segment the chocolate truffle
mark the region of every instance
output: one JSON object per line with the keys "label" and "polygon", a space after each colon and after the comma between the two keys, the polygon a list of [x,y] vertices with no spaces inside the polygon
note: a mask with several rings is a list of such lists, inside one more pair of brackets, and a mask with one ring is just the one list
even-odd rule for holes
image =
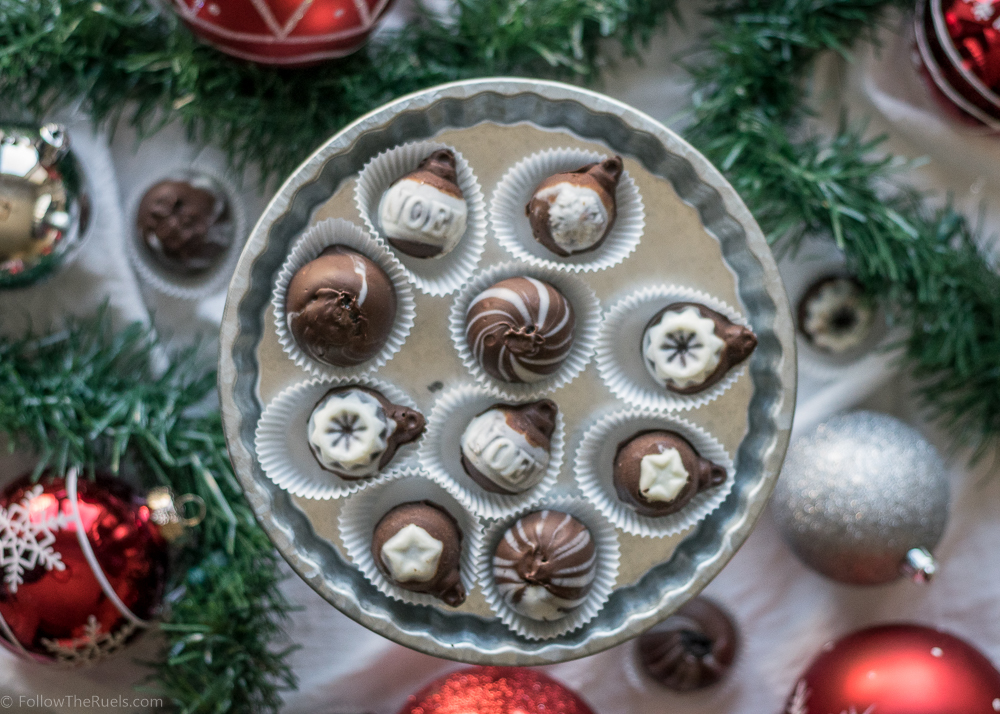
{"label": "chocolate truffle", "polygon": [[477,416],[469,423],[461,438],[461,463],[467,474],[481,487],[492,492],[507,494],[521,493],[537,485],[545,475],[550,460],[551,438],[554,431],[558,406],[550,400],[543,400],[521,405],[496,405]]}
{"label": "chocolate truffle", "polygon": [[220,192],[180,180],[166,180],[153,185],[141,199],[137,214],[137,228],[147,248],[158,264],[171,271],[187,274],[195,274],[206,271],[215,266],[234,241],[234,234],[228,203]]}
{"label": "chocolate truffle", "polygon": [[390,334],[396,314],[397,304],[395,288],[386,273],[366,256],[342,246],[333,246],[323,251],[321,255],[298,270],[289,283],[286,299],[286,313],[288,326],[299,347],[311,357],[326,364],[341,367],[355,366],[372,358],[381,350]]}
{"label": "chocolate truffle", "polygon": [[462,534],[456,521],[446,510],[429,501],[418,501],[398,505],[386,513],[375,527],[372,540],[372,555],[380,571],[395,584],[409,591],[430,594],[453,607],[464,603],[466,593],[460,579],[460,566]]}
{"label": "chocolate truffle", "polygon": [[473,356],[488,374],[503,381],[517,383],[531,383],[543,380],[558,370],[569,354],[573,343],[575,319],[572,305],[561,293],[548,283],[530,277],[515,277],[498,282],[478,295],[469,306],[466,316],[466,335]]}
{"label": "chocolate truffle", "polygon": [[585,525],[571,515],[557,511],[543,510],[525,515],[513,524],[498,544],[493,560],[493,571],[498,590],[507,604],[518,613],[534,620],[547,621],[560,619],[583,603],[592,586],[596,573],[596,546],[590,532]]}
{"label": "chocolate truffle", "polygon": [[701,457],[688,441],[675,432],[654,430],[642,432],[619,444],[614,462],[613,481],[619,499],[633,507],[638,514],[655,517],[670,515],[680,510],[699,492],[722,484],[728,476],[725,469]]}
{"label": "chocolate truffle", "polygon": [[616,191],[623,169],[623,161],[619,155],[597,163],[591,163],[571,171],[550,176],[539,184],[525,208],[535,239],[552,252],[564,257],[597,249],[610,232],[616,217]]}
{"label": "chocolate truffle", "polygon": [[674,614],[636,639],[638,654],[643,668],[655,681],[672,690],[682,692],[697,690],[713,685],[724,677],[732,664],[738,648],[738,633],[729,615],[711,600],[703,597],[696,597],[686,603]]}
{"label": "chocolate truffle", "polygon": [[308,440],[314,456],[321,467],[346,479],[361,479],[375,475],[391,461],[399,447],[418,438],[424,432],[425,420],[422,414],[406,407],[393,404],[379,392],[365,387],[341,387],[330,390],[317,404],[310,417],[308,425]]}
{"label": "chocolate truffle", "polygon": [[440,257],[452,251],[466,231],[468,209],[462,190],[457,184],[456,160],[453,151],[440,148],[422,161],[417,169],[394,182],[382,196],[378,210],[379,220],[383,232],[393,246],[405,254],[420,258]]}
{"label": "chocolate truffle", "polygon": [[682,394],[693,394],[708,388],[721,380],[730,369],[747,358],[757,346],[757,338],[750,329],[732,322],[723,315],[701,304],[684,302],[670,304],[660,311],[647,323],[642,339],[641,350],[647,370],[658,383],[671,391]]}
{"label": "chocolate truffle", "polygon": [[841,354],[861,347],[868,337],[873,326],[875,314],[873,302],[858,282],[850,278],[839,276],[827,276],[814,283],[807,291],[798,305],[798,327],[807,340],[820,350],[835,354]]}

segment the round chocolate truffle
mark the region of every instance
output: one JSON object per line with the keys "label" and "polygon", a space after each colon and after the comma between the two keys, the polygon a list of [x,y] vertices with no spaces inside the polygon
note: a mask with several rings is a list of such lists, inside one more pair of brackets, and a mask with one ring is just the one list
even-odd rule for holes
{"label": "round chocolate truffle", "polygon": [[548,283],[530,277],[515,277],[498,282],[478,295],[469,306],[466,316],[466,335],[471,350],[476,360],[488,374],[503,381],[517,383],[531,383],[541,381],[557,371],[568,356],[573,344],[575,318],[572,305],[561,293]]}
{"label": "round chocolate truffle", "polygon": [[389,336],[396,316],[397,302],[395,289],[387,274],[374,262],[362,254],[341,246],[333,246],[323,251],[320,256],[300,268],[291,279],[286,295],[286,311],[288,326],[299,347],[317,361],[339,367],[355,366],[372,358],[381,350]]}
{"label": "round chocolate truffle", "polygon": [[407,407],[393,404],[378,391],[362,387],[341,387],[330,390],[317,404],[310,417],[308,425],[308,439],[312,453],[321,467],[343,478],[352,480],[373,477],[390,462],[401,445],[415,440],[424,432],[425,422],[423,415]]}
{"label": "round chocolate truffle", "polygon": [[619,499],[633,507],[638,514],[655,517],[670,515],[680,510],[699,492],[722,484],[727,476],[726,469],[701,457],[686,439],[673,431],[644,431],[619,444],[614,462],[613,481]]}
{"label": "round chocolate truffle", "polygon": [[839,276],[827,276],[814,283],[807,291],[798,305],[798,326],[801,333],[818,349],[835,354],[840,354],[860,348],[867,340],[874,324],[875,310],[873,302],[858,282],[850,278]]}
{"label": "round chocolate truffle", "polygon": [[616,155],[601,162],[588,164],[572,171],[556,174],[547,178],[539,184],[525,209],[535,239],[552,252],[564,257],[597,249],[610,232],[616,217],[616,191],[623,169],[622,157]]}
{"label": "round chocolate truffle", "polygon": [[463,193],[457,182],[456,159],[454,153],[447,149],[439,149],[422,161],[417,169],[394,182],[382,196],[378,210],[379,220],[383,232],[394,247],[406,254],[420,258],[438,258],[451,251],[460,241],[466,230],[468,209]]}
{"label": "round chocolate truffle", "polygon": [[214,267],[233,243],[234,233],[229,206],[223,194],[206,181],[195,184],[178,180],[165,180],[154,185],[142,196],[137,213],[137,228],[148,250],[158,264],[171,271],[187,274],[201,273]]}
{"label": "round chocolate truffle", "polygon": [[429,594],[454,607],[464,603],[466,593],[460,579],[460,566],[462,534],[457,522],[445,509],[429,501],[418,501],[398,505],[386,513],[375,527],[372,540],[372,554],[380,571],[395,584],[410,591]]}
{"label": "round chocolate truffle", "polygon": [[667,305],[647,323],[642,339],[641,350],[647,370],[658,383],[671,391],[682,394],[693,394],[708,388],[721,380],[730,369],[750,356],[757,344],[757,338],[750,329],[732,322],[725,316],[701,304],[684,302]]}
{"label": "round chocolate truffle", "polygon": [[558,408],[550,399],[520,405],[496,405],[477,416],[469,423],[461,438],[461,462],[466,473],[481,487],[492,492],[507,494],[521,493],[537,485],[545,475],[550,460],[551,444]]}
{"label": "round chocolate truffle", "polygon": [[493,573],[499,592],[507,604],[518,613],[533,620],[548,621],[560,619],[583,603],[593,584],[596,574],[596,545],[588,528],[573,516],[559,511],[541,510],[524,516],[514,523],[497,545],[493,560]]}
{"label": "round chocolate truffle", "polygon": [[686,603],[674,614],[636,639],[638,654],[643,668],[655,681],[672,690],[682,692],[697,690],[713,685],[725,676],[733,662],[738,648],[738,632],[728,613],[712,601],[703,597],[696,597]]}

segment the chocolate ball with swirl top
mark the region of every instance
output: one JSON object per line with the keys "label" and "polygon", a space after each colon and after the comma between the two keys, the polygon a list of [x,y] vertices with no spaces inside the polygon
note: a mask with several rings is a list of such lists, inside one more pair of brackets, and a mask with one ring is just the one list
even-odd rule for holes
{"label": "chocolate ball with swirl top", "polygon": [[733,621],[726,611],[705,597],[697,597],[690,600],[664,621],[641,635],[637,640],[638,655],[644,671],[658,683],[674,691],[685,692],[701,689],[717,683],[728,673],[737,653],[739,636]]}
{"label": "chocolate ball with swirl top", "polygon": [[374,357],[384,346],[390,334],[396,314],[397,300],[394,286],[383,269],[366,256],[342,246],[331,246],[296,272],[289,283],[286,299],[286,317],[289,329],[301,349],[313,359],[336,367],[348,367],[360,364]]}
{"label": "chocolate ball with swirl top", "polygon": [[542,400],[520,405],[498,404],[475,417],[466,428],[461,438],[461,462],[465,471],[476,483],[487,491],[505,494],[521,493],[537,485],[545,475],[551,457],[551,439],[555,429],[558,406],[550,400]]}
{"label": "chocolate ball with swirl top", "polygon": [[529,277],[513,277],[496,283],[479,294],[471,303],[466,314],[466,335],[471,352],[476,360],[487,373],[497,379],[513,383],[534,383],[545,379],[557,372],[570,353],[574,340],[575,318],[572,304],[551,284]]}
{"label": "chocolate ball with swirl top", "polygon": [[496,585],[505,602],[516,612],[533,620],[548,621],[561,619],[584,603],[596,577],[597,548],[589,529],[572,515],[554,510],[542,510],[525,515],[514,523],[497,545],[492,563]]}
{"label": "chocolate ball with swirl top", "polygon": [[422,414],[407,407],[394,404],[378,391],[360,386],[331,388],[317,404],[308,421],[308,439],[313,455],[322,468],[348,480],[365,479],[376,475],[392,460],[400,446],[418,439],[425,429],[425,420]]}
{"label": "chocolate ball with swirl top", "polygon": [[410,591],[429,594],[456,608],[466,600],[466,592],[460,578],[460,561],[463,535],[455,518],[439,505],[426,500],[406,503],[394,507],[383,516],[374,528],[371,549],[372,555],[380,571],[396,585]]}
{"label": "chocolate ball with swirl top", "polygon": [[731,368],[748,358],[757,345],[757,338],[749,328],[734,323],[725,316],[701,304],[689,302],[677,302],[664,307],[646,324],[641,345],[642,356],[647,370],[656,381],[670,391],[682,394],[695,394],[708,388],[720,381]]}
{"label": "chocolate ball with swirl top", "polygon": [[564,257],[597,249],[611,231],[616,218],[616,191],[623,169],[623,159],[617,155],[597,163],[591,163],[574,170],[550,176],[539,184],[525,210],[535,239],[553,253]]}
{"label": "chocolate ball with swirl top", "polygon": [[630,506],[639,514],[654,517],[670,515],[679,511],[699,492],[722,484],[728,476],[724,468],[701,457],[690,443],[678,433],[662,430],[652,430],[639,433],[618,445],[613,468],[613,482],[619,499]]}

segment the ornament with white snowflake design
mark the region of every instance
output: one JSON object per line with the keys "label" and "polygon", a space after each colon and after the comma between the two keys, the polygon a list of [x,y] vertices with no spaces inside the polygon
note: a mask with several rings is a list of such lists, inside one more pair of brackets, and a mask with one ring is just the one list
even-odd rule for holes
{"label": "ornament with white snowflake design", "polygon": [[25,475],[0,492],[0,569],[4,576],[0,589],[0,642],[9,649],[37,661],[76,665],[92,663],[119,650],[146,626],[160,604],[166,578],[167,546],[149,508],[126,483],[113,478],[84,479],[71,472],[65,479],[43,477],[37,484]]}

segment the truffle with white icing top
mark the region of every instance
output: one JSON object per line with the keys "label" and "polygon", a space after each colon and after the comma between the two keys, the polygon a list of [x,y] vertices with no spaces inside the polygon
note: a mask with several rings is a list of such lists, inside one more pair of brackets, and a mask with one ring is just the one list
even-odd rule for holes
{"label": "truffle with white icing top", "polygon": [[457,183],[456,157],[449,149],[439,149],[422,161],[417,169],[394,182],[382,196],[378,210],[379,221],[383,233],[394,247],[406,254],[420,258],[434,258],[443,256],[455,248],[466,231],[468,210],[464,195]]}
{"label": "truffle with white icing top", "polygon": [[803,335],[818,349],[834,354],[840,354],[861,348],[871,333],[875,318],[874,304],[858,282],[850,278],[838,276],[827,276],[814,283],[807,291],[798,305],[798,326]]}

